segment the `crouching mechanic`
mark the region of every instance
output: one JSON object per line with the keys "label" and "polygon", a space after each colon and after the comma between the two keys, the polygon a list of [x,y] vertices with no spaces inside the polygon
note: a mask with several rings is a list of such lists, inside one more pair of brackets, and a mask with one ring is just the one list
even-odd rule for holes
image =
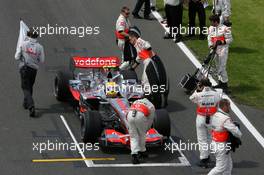
{"label": "crouching mechanic", "polygon": [[122,56],[122,64],[126,64],[122,66],[124,67],[129,63],[124,63],[124,50],[126,39],[127,41],[129,37],[128,33],[131,26],[129,19],[130,9],[128,7],[124,6],[121,10],[121,13],[118,18],[116,22],[116,29],[115,34],[118,47],[120,49]]}
{"label": "crouching mechanic", "polygon": [[29,109],[30,113],[30,117],[35,117],[35,108],[33,99],[32,94],[33,96],[33,87],[39,66],[39,64],[44,62],[45,57],[44,54],[44,50],[42,45],[38,43],[36,39],[38,36],[37,31],[36,33],[32,27],[28,32],[27,34],[28,38],[24,41],[18,49],[15,55],[15,59],[19,61],[19,66],[21,78],[21,85],[24,95],[24,99],[23,106],[25,109]]}
{"label": "crouching mechanic", "polygon": [[136,28],[132,28],[129,33],[129,40],[132,45],[136,48],[137,53],[137,57],[135,62],[132,66],[132,69],[135,69],[140,63],[140,61],[142,61],[144,66],[143,68],[143,72],[141,80],[142,85],[147,87],[151,87],[150,86],[148,78],[146,71],[146,69],[151,60],[151,59],[155,54],[152,50],[152,48],[149,42],[144,40],[141,38],[140,37],[140,30],[139,32]]}
{"label": "crouching mechanic", "polygon": [[199,145],[200,157],[200,161],[197,166],[199,166],[207,168],[210,161],[210,139],[209,130],[208,126],[210,121],[211,116],[216,112],[217,112],[217,105],[221,98],[221,93],[216,91],[211,88],[211,84],[209,80],[210,79],[202,79],[199,83],[196,91],[190,96],[190,100],[195,103],[197,104],[197,110],[196,124],[197,138]]}
{"label": "crouching mechanic", "polygon": [[208,175],[217,175],[222,174],[227,175],[231,175],[233,163],[232,164],[231,151],[231,147],[228,143],[229,134],[232,134],[234,137],[241,138],[242,134],[238,127],[232,121],[229,115],[230,109],[230,104],[229,100],[225,99],[222,99],[219,103],[219,108],[217,113],[215,113],[211,120],[212,133],[212,144],[213,150],[215,154],[216,160],[216,166],[210,171]]}
{"label": "crouching mechanic", "polygon": [[209,48],[214,49],[216,49],[216,58],[215,58],[217,70],[218,78],[218,85],[213,88],[222,88],[225,93],[229,93],[228,86],[228,77],[226,67],[228,58],[229,46],[230,44],[233,40],[231,32],[230,27],[228,27],[219,23],[220,21],[219,16],[215,15],[213,15],[209,18],[211,22],[211,26],[209,27],[208,40],[208,44]]}
{"label": "crouching mechanic", "polygon": [[142,99],[140,99],[133,102],[127,115],[128,127],[129,125],[130,144],[132,159],[132,163],[135,164],[139,164],[141,158],[145,158],[148,157],[146,150],[145,144],[146,142],[146,132],[150,129],[154,119],[155,115],[155,108],[153,104],[146,98]]}

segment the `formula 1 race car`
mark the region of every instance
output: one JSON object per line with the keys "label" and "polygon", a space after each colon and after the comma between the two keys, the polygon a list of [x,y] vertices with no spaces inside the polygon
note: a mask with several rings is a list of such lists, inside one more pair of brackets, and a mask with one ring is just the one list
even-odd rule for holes
{"label": "formula 1 race car", "polygon": [[[70,70],[66,71],[65,70],[57,72],[54,82],[54,94],[58,101],[71,101],[74,107],[76,114],[81,118],[81,135],[83,142],[94,142],[99,141],[101,146],[129,146],[130,140],[128,132],[128,124],[126,118],[127,111],[128,111],[132,102],[136,100],[144,97],[144,90],[138,80],[136,72],[131,70],[127,70],[119,71],[119,59],[116,57],[71,57]],[[146,146],[161,146],[166,138],[170,135],[170,121],[168,113],[165,109],[157,109],[152,128],[147,131],[146,138]]]}

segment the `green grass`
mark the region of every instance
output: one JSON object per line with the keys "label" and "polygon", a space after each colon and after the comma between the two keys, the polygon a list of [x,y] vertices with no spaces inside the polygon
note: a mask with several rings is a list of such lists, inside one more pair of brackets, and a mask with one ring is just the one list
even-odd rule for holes
{"label": "green grass", "polygon": [[[241,2],[241,0],[232,0],[232,13],[231,20],[233,24],[232,27],[232,32],[234,40],[230,47],[228,65],[229,85],[236,102],[264,109],[264,38],[264,14],[263,16],[264,8],[264,1],[254,0]],[[186,45],[190,48],[200,61],[208,53],[207,40],[203,41],[196,39],[194,40],[184,41]],[[183,25],[187,26],[188,22],[188,10],[185,6],[184,10]],[[164,16],[164,7],[163,0],[157,0],[158,9]],[[206,24],[209,25],[208,17],[211,15],[211,11],[212,5],[206,8],[207,19]],[[198,26],[198,18],[196,21]]]}

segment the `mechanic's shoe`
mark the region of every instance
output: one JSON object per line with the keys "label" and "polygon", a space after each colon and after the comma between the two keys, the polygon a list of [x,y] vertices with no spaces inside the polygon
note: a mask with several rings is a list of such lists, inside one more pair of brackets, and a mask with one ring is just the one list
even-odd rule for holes
{"label": "mechanic's shoe", "polygon": [[155,6],[151,6],[151,10],[154,11],[156,11],[156,7]]}
{"label": "mechanic's shoe", "polygon": [[232,93],[231,92],[228,87],[228,84],[226,83],[222,83],[222,88],[224,93],[228,94]]}
{"label": "mechanic's shoe", "polygon": [[232,93],[231,92],[228,87],[228,84],[226,83],[222,83],[224,82],[219,81],[217,85],[212,87],[216,89],[219,88],[217,89],[222,89],[224,93],[228,95]]}
{"label": "mechanic's shoe", "polygon": [[139,158],[144,158],[142,159],[147,158],[149,157],[147,151],[143,151],[145,152],[138,152]]}
{"label": "mechanic's shoe", "polygon": [[177,38],[173,41],[176,43],[181,42],[182,41],[182,37],[183,36],[179,35],[175,37]]}
{"label": "mechanic's shoe", "polygon": [[178,43],[182,41],[182,40],[178,38],[173,41],[176,43]]}
{"label": "mechanic's shoe", "polygon": [[138,154],[132,154],[132,163],[135,164],[140,164],[139,158]]}
{"label": "mechanic's shoe", "polygon": [[35,117],[35,107],[34,106],[29,109],[29,113],[30,117]]}
{"label": "mechanic's shoe", "polygon": [[167,24],[167,20],[165,19],[164,18],[161,22],[161,24],[166,24],[166,27],[168,27]]}
{"label": "mechanic's shoe", "polygon": [[135,13],[132,13],[133,17],[137,19],[141,19],[143,18],[139,15]]}
{"label": "mechanic's shoe", "polygon": [[209,166],[210,161],[210,157],[209,157],[205,159],[201,159],[200,162],[197,163],[197,166],[204,168],[208,168]]}

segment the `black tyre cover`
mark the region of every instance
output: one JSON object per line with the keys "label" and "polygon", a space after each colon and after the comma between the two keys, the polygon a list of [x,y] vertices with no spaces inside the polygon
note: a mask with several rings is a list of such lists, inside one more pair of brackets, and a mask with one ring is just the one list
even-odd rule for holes
{"label": "black tyre cover", "polygon": [[166,87],[169,85],[167,76],[165,68],[161,60],[158,56],[154,56],[149,64],[146,69],[146,73],[150,84],[153,88],[153,85],[157,85],[159,87],[163,86],[167,90],[164,92],[160,92],[161,90],[160,88],[159,92],[154,93],[154,91],[151,95],[150,99],[157,109],[166,107],[167,105],[167,99],[169,91],[169,87]]}

